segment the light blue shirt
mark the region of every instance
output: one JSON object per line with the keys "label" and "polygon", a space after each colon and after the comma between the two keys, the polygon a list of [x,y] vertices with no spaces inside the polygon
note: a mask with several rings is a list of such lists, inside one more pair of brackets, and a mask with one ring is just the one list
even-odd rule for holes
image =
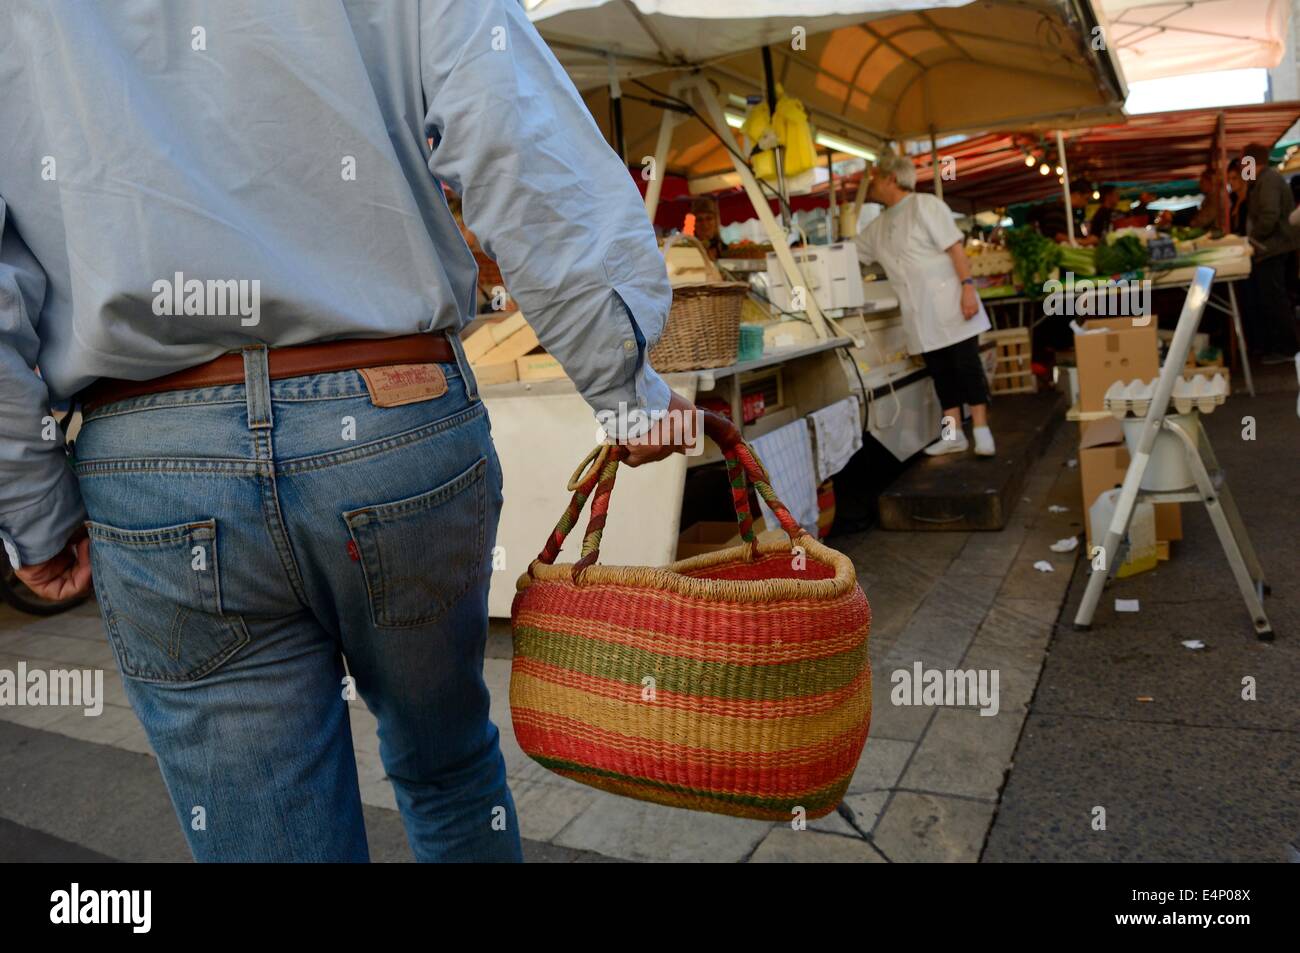
{"label": "light blue shirt", "polygon": [[514,0],[6,0],[0,8],[0,535],[25,565],[55,556],[85,514],[60,441],[49,439],[49,403],[70,397],[100,376],[145,380],[192,366],[254,341],[275,345],[461,328],[474,314],[476,265],[445,202],[440,181],[462,195],[465,222],[496,261],[525,317],[595,411],[666,409],[669,390],[648,364],[647,351],[660,334],[672,297],[665,269],[636,186],[601,134],[568,78]]}

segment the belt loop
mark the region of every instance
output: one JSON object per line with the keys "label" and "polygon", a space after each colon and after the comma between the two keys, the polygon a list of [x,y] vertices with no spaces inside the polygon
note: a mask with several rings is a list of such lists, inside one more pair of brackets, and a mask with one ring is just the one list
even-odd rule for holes
{"label": "belt loop", "polygon": [[250,429],[271,429],[273,424],[270,388],[270,379],[266,344],[248,345],[242,349],[244,364],[248,425]]}
{"label": "belt loop", "polygon": [[444,333],[451,344],[456,357],[456,362],[463,381],[468,399],[472,402],[479,399],[476,379],[470,367],[470,363],[465,354],[458,330],[448,330]]}

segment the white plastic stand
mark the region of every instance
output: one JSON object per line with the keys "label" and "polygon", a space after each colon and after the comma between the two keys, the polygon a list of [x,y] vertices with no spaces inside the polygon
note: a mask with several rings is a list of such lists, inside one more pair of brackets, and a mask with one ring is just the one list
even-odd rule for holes
{"label": "white plastic stand", "polygon": [[[1124,479],[1112,521],[1100,546],[1100,567],[1094,566],[1075,619],[1075,629],[1089,629],[1112,568],[1123,564],[1119,553],[1137,502],[1203,502],[1226,555],[1235,580],[1248,609],[1258,638],[1270,642],[1274,636],[1262,602],[1268,591],[1262,569],[1196,410],[1178,420],[1166,418],[1175,381],[1179,378],[1210,293],[1214,269],[1200,267],[1190,288],[1134,453]],[[1151,491],[1140,489],[1158,436],[1163,432],[1172,433],[1182,442],[1192,485],[1180,490]]]}

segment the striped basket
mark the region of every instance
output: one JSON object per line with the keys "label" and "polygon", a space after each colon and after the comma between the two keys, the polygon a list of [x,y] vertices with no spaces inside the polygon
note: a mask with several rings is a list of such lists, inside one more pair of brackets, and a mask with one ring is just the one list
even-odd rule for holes
{"label": "striped basket", "polygon": [[[510,698],[515,734],[524,751],[549,770],[601,789],[656,803],[745,817],[787,821],[802,809],[811,819],[830,813],[843,797],[867,737],[872,706],[868,651],[870,609],[849,559],[806,534],[776,497],[760,464],[728,420],[706,412],[706,432],[724,449],[743,544],[658,568],[601,566],[595,563],[622,448],[598,447],[573,477],[574,498],[544,549],[519,581],[512,611],[514,654]],[[791,542],[756,543],[749,498],[750,485],[772,506]],[[578,563],[555,565],[561,546],[593,491],[592,513]]]}

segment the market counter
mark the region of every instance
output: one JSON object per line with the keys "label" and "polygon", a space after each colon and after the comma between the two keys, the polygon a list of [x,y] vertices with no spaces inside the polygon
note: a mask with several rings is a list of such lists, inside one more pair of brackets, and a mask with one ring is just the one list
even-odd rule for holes
{"label": "market counter", "polygon": [[[489,594],[489,612],[494,617],[508,617],[518,578],[542,549],[571,498],[566,486],[577,465],[604,436],[590,409],[567,378],[535,382],[512,382],[482,387],[480,393],[489,414],[504,477],[505,499],[500,521]],[[783,407],[777,412],[742,427],[750,439],[850,395],[851,372],[846,372],[836,350],[853,343],[841,337],[765,354],[760,359],[713,369],[662,375],[671,388],[692,402],[707,394],[729,401],[736,419],[741,419],[741,391],[768,371],[779,368]],[[689,458],[678,454],[652,465],[621,469],[601,545],[601,562],[618,565],[662,565],[675,560],[687,468],[721,459],[710,442],[702,455]],[[559,561],[574,561],[588,516],[584,511],[577,530],[569,535]]]}

